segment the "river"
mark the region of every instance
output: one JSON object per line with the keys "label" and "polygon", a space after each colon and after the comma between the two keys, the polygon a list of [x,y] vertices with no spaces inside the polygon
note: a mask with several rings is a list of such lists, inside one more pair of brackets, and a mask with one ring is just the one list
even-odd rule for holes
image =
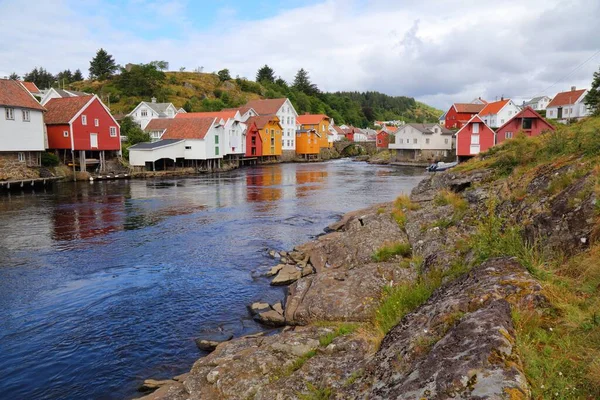
{"label": "river", "polygon": [[422,178],[422,169],[380,166],[341,160],[324,163],[304,164],[282,164],[241,169],[227,173],[187,178],[146,180],[61,183],[44,192],[0,195],[0,399],[118,399],[138,396],[136,389],[145,378],[168,378],[188,371],[194,361],[203,355],[193,341],[203,332],[219,330],[231,331],[237,336],[263,330],[249,317],[246,306],[256,300],[275,301],[283,298],[285,289],[272,287],[260,273],[276,262],[268,257],[267,249],[287,250],[322,233],[324,228],[343,213],[375,203],[392,200],[401,193],[408,193]]}

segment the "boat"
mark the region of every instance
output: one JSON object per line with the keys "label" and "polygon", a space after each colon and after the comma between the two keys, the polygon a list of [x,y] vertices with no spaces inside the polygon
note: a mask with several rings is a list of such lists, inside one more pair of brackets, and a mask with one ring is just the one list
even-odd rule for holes
{"label": "boat", "polygon": [[446,163],[444,162],[438,162],[433,164],[426,168],[427,171],[432,172],[437,172],[444,171],[453,167],[457,165],[459,163],[457,162]]}

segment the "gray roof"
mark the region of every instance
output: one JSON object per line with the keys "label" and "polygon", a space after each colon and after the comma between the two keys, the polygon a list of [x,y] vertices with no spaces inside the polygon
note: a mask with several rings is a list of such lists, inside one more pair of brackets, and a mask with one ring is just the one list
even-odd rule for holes
{"label": "gray roof", "polygon": [[362,129],[363,133],[370,135],[377,134],[377,131],[374,130],[369,128],[365,128],[367,129]]}
{"label": "gray roof", "polygon": [[530,100],[526,102],[525,101],[525,105],[530,105],[538,103],[540,101],[545,98],[550,98],[547,96],[537,96],[539,97],[535,97]]}
{"label": "gray roof", "polygon": [[437,126],[441,128],[441,134],[450,135],[454,133],[446,128],[435,123],[408,123],[407,126],[410,126],[425,134],[432,134],[433,130],[432,129],[436,126]]}
{"label": "gray roof", "polygon": [[183,139],[166,139],[154,142],[149,142],[139,143],[129,147],[129,149],[144,150],[149,150],[157,148],[174,144],[183,141]]}
{"label": "gray roof", "polygon": [[149,107],[159,114],[164,114],[162,115],[166,116],[166,112],[168,108],[168,107],[172,105],[172,103],[161,103],[145,102],[141,102],[143,103],[147,106]]}
{"label": "gray roof", "polygon": [[73,97],[85,96],[90,95],[87,93],[78,91],[70,90],[58,89],[54,89],[62,98]]}

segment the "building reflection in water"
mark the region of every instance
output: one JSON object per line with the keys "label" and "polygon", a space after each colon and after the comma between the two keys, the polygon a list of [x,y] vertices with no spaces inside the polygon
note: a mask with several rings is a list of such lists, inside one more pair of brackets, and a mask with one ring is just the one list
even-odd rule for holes
{"label": "building reflection in water", "polygon": [[309,194],[310,192],[321,189],[323,184],[328,176],[328,172],[325,170],[305,170],[298,169],[296,172],[296,197],[303,197]]}

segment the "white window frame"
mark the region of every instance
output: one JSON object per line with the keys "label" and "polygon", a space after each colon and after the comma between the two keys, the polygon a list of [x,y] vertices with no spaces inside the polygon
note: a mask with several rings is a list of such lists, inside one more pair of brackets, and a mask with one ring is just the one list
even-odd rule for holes
{"label": "white window frame", "polygon": [[81,121],[82,125],[86,126],[87,124],[87,117],[86,115],[82,115],[81,117]]}
{"label": "white window frame", "polygon": [[478,134],[472,134],[471,137],[471,145],[480,145],[480,135]]}
{"label": "white window frame", "polygon": [[23,122],[30,122],[30,111],[28,110],[22,110],[22,116]]}
{"label": "white window frame", "polygon": [[[98,149],[99,147],[99,141],[98,134],[96,133],[90,133],[90,148],[94,148]],[[96,141],[96,146],[93,146],[92,143],[92,135],[95,135]]]}
{"label": "white window frame", "polygon": [[14,120],[14,108],[10,108],[8,106],[5,110],[5,119],[8,120]]}
{"label": "white window frame", "polygon": [[140,111],[140,116],[143,117],[147,117],[148,114],[146,109],[144,109]]}
{"label": "white window frame", "polygon": [[479,123],[475,122],[473,123],[472,132],[474,134],[479,134]]}
{"label": "white window frame", "polygon": [[509,131],[508,130],[505,134],[505,139],[512,139],[513,137],[513,132]]}
{"label": "white window frame", "polygon": [[430,144],[430,139],[428,138],[426,138],[426,144]]}
{"label": "white window frame", "polygon": [[99,120],[100,119],[96,118],[94,120],[94,125],[95,127],[99,127]]}
{"label": "white window frame", "polygon": [[63,131],[63,137],[69,137],[69,132],[67,131]]}
{"label": "white window frame", "polygon": [[109,129],[110,133],[110,137],[117,137],[117,128],[115,126],[111,126]]}
{"label": "white window frame", "polygon": [[23,163],[27,161],[26,160],[25,153],[23,152],[19,152],[17,153],[18,159],[18,161]]}

